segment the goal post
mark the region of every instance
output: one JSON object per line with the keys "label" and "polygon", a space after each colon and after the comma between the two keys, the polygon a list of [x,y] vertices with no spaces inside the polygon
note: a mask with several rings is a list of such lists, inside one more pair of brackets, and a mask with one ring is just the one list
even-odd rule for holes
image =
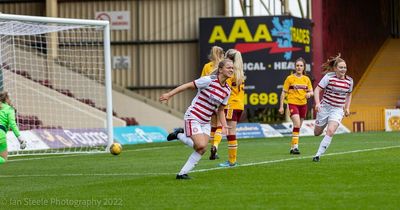
{"label": "goal post", "polygon": [[[11,150],[11,154],[35,154],[44,153],[106,151],[113,141],[113,125],[120,126],[126,125],[124,121],[113,116],[112,99],[110,28],[109,21],[13,15],[0,13],[0,65],[1,69],[0,88],[9,93],[13,105],[17,111],[17,122],[23,135],[29,135],[27,151],[22,151],[18,149]],[[39,146],[29,141],[29,137],[34,138],[45,146]],[[107,133],[104,135],[97,135],[99,131]]]}

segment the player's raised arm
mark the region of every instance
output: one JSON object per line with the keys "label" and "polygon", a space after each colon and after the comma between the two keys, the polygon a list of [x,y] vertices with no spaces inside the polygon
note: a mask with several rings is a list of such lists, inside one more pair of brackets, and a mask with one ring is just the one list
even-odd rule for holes
{"label": "player's raised arm", "polygon": [[171,97],[185,90],[190,88],[194,89],[195,87],[195,86],[193,82],[190,82],[183,84],[172,90],[168,92],[161,95],[159,99],[160,102],[164,102],[168,101]]}

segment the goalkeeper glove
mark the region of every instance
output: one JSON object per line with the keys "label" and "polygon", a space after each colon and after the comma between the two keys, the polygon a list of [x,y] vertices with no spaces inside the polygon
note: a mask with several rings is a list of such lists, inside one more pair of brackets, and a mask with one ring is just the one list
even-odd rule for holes
{"label": "goalkeeper glove", "polygon": [[22,149],[22,150],[26,148],[26,143],[27,143],[25,139],[21,136],[20,137],[19,135],[18,140],[20,144],[20,149]]}

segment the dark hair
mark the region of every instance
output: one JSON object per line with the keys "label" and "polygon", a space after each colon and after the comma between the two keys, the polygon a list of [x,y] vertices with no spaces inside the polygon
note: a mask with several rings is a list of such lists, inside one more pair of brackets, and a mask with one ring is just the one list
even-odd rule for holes
{"label": "dark hair", "polygon": [[295,63],[297,63],[299,61],[303,62],[304,66],[306,66],[306,62],[304,58],[300,57],[297,59],[296,59]]}
{"label": "dark hair", "polygon": [[13,106],[9,98],[8,92],[4,91],[2,92],[0,92],[0,103],[1,101],[0,106],[1,109],[1,103],[6,103],[11,106],[13,107]]}
{"label": "dark hair", "polygon": [[296,63],[300,61],[301,62],[303,63],[304,67],[304,69],[302,73],[304,75],[306,75],[306,70],[305,72],[306,66],[306,62],[304,58],[300,57],[297,59],[296,58],[295,64],[296,66]]}
{"label": "dark hair", "polygon": [[333,68],[337,66],[339,62],[345,62],[345,60],[340,57],[341,55],[339,52],[338,55],[334,57],[330,57],[325,63],[323,63],[321,67],[322,67],[322,72],[320,73],[325,74],[326,74],[326,73],[334,71]]}

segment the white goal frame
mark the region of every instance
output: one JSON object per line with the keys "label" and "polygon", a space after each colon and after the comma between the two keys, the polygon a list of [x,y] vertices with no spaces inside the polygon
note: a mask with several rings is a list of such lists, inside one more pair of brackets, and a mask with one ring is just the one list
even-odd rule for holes
{"label": "white goal frame", "polygon": [[110,146],[114,142],[113,133],[113,119],[112,96],[112,86],[111,63],[111,57],[110,34],[110,26],[109,21],[99,20],[78,19],[62,18],[46,17],[32,16],[20,15],[6,14],[0,13],[0,20],[15,21],[19,21],[38,22],[42,23],[72,25],[90,25],[99,26],[103,27],[103,35],[104,57],[105,80],[106,100],[106,129],[108,137],[108,144],[105,151],[108,151]]}

